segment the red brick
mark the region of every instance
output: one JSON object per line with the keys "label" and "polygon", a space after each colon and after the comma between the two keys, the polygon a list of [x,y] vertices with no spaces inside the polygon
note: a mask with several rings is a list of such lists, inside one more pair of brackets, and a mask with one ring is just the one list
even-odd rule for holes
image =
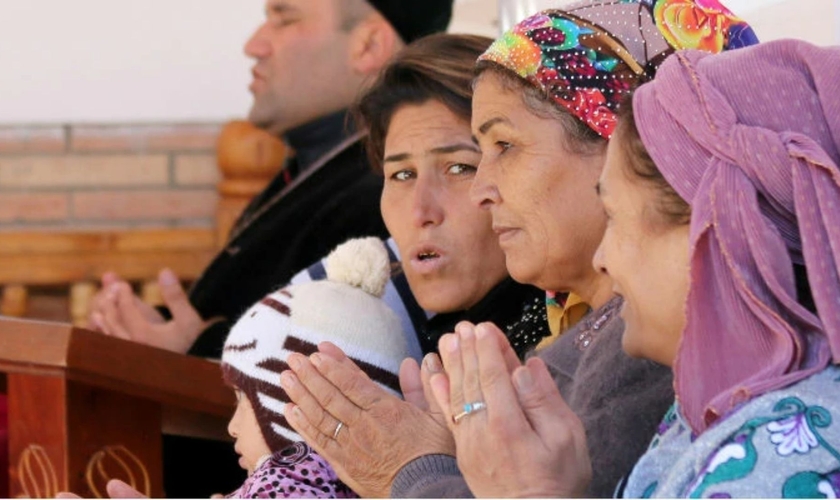
{"label": "red brick", "polygon": [[163,220],[168,221],[180,219],[198,219],[214,217],[217,201],[216,189],[193,189],[191,190],[154,190],[78,192],[72,195],[73,217],[76,223],[86,220],[115,221]]}
{"label": "red brick", "polygon": [[217,163],[215,154],[180,154],[175,156],[175,170],[174,175],[176,184],[184,186],[215,186],[220,178],[220,172]]}
{"label": "red brick", "polygon": [[133,152],[178,151],[215,151],[216,141],[221,129],[220,124],[174,124],[172,125],[76,125],[71,128],[70,139],[70,150],[76,152],[128,151]]}
{"label": "red brick", "polygon": [[65,151],[65,133],[62,126],[5,126],[0,128],[0,153],[5,154],[57,153]]}
{"label": "red brick", "polygon": [[9,193],[0,195],[0,223],[18,223],[62,221],[68,217],[68,198],[67,194],[47,193]]}
{"label": "red brick", "polygon": [[111,187],[134,186],[159,186],[167,185],[169,181],[169,160],[167,155],[115,155],[77,155],[0,157],[0,188],[69,188],[106,186]]}

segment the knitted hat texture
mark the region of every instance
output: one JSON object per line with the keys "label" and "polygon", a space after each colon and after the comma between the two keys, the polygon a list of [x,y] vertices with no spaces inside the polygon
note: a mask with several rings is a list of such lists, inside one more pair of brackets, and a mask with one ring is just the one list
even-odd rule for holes
{"label": "knitted hat texture", "polygon": [[226,340],[222,356],[222,372],[227,383],[241,390],[252,404],[267,445],[274,452],[302,439],[290,426],[284,416],[284,405],[291,400],[279,385],[281,372],[288,369],[287,360],[290,353],[297,352],[306,355],[316,352],[319,342],[329,341],[341,348],[370,378],[392,393],[399,395],[398,371],[401,361],[409,355],[406,338],[399,319],[381,298],[390,275],[389,257],[383,242],[377,238],[362,238],[348,241],[335,249],[325,261],[327,279],[288,286],[270,294],[247,310],[235,324]]}

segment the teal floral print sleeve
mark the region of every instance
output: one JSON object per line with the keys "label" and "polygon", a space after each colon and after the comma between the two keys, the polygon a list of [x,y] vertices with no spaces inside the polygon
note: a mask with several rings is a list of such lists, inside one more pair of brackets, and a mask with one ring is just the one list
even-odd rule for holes
{"label": "teal floral print sleeve", "polygon": [[679,408],[676,404],[665,417],[648,451],[639,461],[628,479],[624,493],[626,497],[739,498],[752,497],[775,498],[837,498],[840,494],[840,426],[836,419],[840,412],[840,370],[832,366],[822,372],[785,389],[766,394],[749,402],[700,436],[694,436],[679,414]]}

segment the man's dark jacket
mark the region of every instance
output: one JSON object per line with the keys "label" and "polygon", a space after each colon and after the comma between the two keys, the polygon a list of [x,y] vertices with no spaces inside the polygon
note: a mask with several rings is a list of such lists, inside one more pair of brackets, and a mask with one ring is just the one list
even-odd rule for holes
{"label": "man's dark jacket", "polygon": [[[218,359],[230,327],[246,309],[270,292],[287,283],[290,278],[350,238],[364,236],[387,237],[379,206],[383,178],[371,171],[360,140],[353,141],[353,134],[346,131],[344,113],[339,113],[303,126],[286,136],[298,159],[289,168],[300,169],[297,180],[303,180],[290,189],[281,172],[247,208],[232,232],[232,238],[193,286],[189,295],[191,302],[204,319],[223,318],[202,333],[190,350],[190,354]],[[170,497],[206,497],[213,493],[227,493],[238,487],[246,476],[238,467],[232,444],[168,436],[164,440],[164,470],[166,495]],[[349,143],[319,169],[312,170],[324,156],[334,153],[342,143]]]}

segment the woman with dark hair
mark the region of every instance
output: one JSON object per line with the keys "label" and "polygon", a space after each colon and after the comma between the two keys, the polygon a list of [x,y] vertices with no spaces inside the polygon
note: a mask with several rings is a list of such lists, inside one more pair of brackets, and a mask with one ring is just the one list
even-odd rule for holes
{"label": "woman with dark hair", "polygon": [[400,268],[410,289],[402,288],[406,308],[415,302],[432,316],[426,321],[414,321],[423,353],[435,352],[441,335],[452,330],[458,321],[498,321],[520,357],[548,333],[543,295],[536,287],[516,283],[508,275],[501,250],[487,214],[470,204],[469,191],[480,157],[480,151],[472,139],[470,130],[473,66],[474,61],[492,41],[479,35],[431,35],[413,43],[398,54],[356,106],[355,119],[368,130],[366,145],[371,165],[386,177],[380,202],[383,218],[400,255]]}
{"label": "woman with dark hair", "polygon": [[[782,498],[840,496],[840,369],[835,365],[840,359],[840,215],[840,120],[840,48],[819,48],[802,41],[783,40],[717,56],[687,50],[668,57],[654,81],[640,87],[622,116],[597,187],[609,222],[593,264],[612,280],[615,292],[624,297],[624,351],[668,365],[674,372],[676,401],[653,435],[648,452],[637,462],[622,492],[629,497]],[[456,335],[441,340],[446,376],[437,374],[431,383],[446,415],[460,411],[452,396],[466,393],[485,402],[486,410],[453,426],[461,469],[476,493],[503,497],[538,492],[541,497],[583,493],[591,467],[580,422],[555,388],[543,362],[534,358],[508,375],[500,361],[503,355],[496,332],[488,326],[463,326],[457,349],[449,349]],[[749,83],[759,74],[773,83],[773,92],[756,92]],[[663,290],[659,297],[648,293],[652,286]],[[503,464],[506,474],[490,475]],[[466,330],[477,340],[464,342]],[[488,435],[498,436],[493,443],[482,438]]]}
{"label": "woman with dark hair", "polygon": [[[607,222],[593,189],[604,165],[607,142],[614,130],[617,105],[638,84],[651,78],[664,57],[685,46],[719,51],[754,42],[754,35],[746,24],[716,2],[596,0],[576,3],[563,10],[549,10],[527,18],[497,40],[480,59],[473,97],[472,129],[483,156],[471,188],[472,201],[489,212],[512,278],[562,295],[570,291],[593,311],[555,342],[535,353],[548,365],[556,386],[579,416],[591,451],[593,479],[584,492],[587,496],[611,496],[615,486],[644,451],[651,434],[673,398],[668,367],[626,356],[621,350],[622,321],[617,315],[622,299],[614,296],[610,278],[592,269],[591,262]],[[398,476],[384,477],[394,496],[461,496],[481,493],[480,485],[465,483],[458,470],[462,452],[492,441],[459,442],[456,459],[449,448],[432,449],[407,416],[411,411],[384,397],[375,397],[376,390],[365,383],[349,361],[333,348],[326,345],[316,367],[303,357],[293,369],[300,383],[290,395],[295,402],[291,423],[338,469],[349,467],[342,478],[350,482],[367,480],[374,467],[359,458],[358,446],[364,442],[365,454],[400,467]],[[455,393],[451,404],[461,409],[447,416],[447,423],[466,421],[487,408],[484,401],[469,394]],[[500,337],[506,355],[499,365],[512,371],[520,362]],[[419,376],[407,366],[403,373],[404,388],[417,388]],[[336,440],[330,438],[330,430],[341,422],[351,431]],[[440,343],[442,357],[458,346]],[[492,474],[504,474],[500,469],[486,469]],[[462,341],[473,343],[475,337],[468,335]],[[380,485],[379,495],[389,491]]]}

